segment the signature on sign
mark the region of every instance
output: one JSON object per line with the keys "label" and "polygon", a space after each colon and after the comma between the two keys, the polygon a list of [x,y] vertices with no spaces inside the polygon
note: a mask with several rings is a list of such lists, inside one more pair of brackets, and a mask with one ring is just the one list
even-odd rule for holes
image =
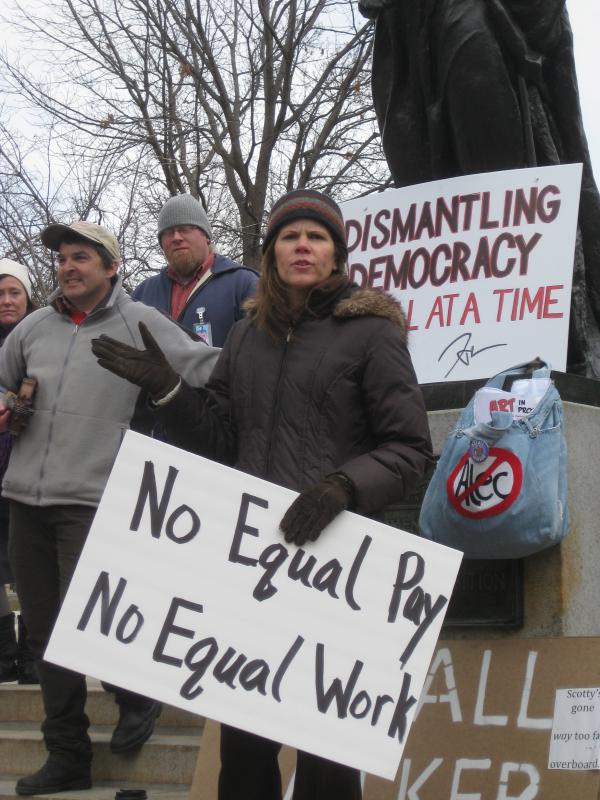
{"label": "signature on sign", "polygon": [[443,377],[447,377],[459,363],[465,366],[470,366],[472,359],[487,350],[507,345],[505,343],[501,343],[487,346],[477,349],[471,344],[472,334],[467,332],[456,337],[442,352],[438,358],[439,363],[450,350],[452,355],[455,356],[455,360]]}

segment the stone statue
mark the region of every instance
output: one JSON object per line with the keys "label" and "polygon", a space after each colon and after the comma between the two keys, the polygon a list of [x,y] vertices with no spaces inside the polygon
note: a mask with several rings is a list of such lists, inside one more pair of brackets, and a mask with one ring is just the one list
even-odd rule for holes
{"label": "stone statue", "polygon": [[383,148],[395,183],[400,186],[464,174],[539,165],[583,162],[583,180],[574,273],[567,371],[600,378],[600,197],[593,178],[579,104],[571,30],[564,0],[360,0],[359,7],[363,15],[376,20],[372,79],[373,97],[383,142]]}

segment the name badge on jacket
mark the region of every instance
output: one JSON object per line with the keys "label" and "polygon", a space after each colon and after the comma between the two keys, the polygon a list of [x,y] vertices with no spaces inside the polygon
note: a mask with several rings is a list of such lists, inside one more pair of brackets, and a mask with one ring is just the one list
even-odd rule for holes
{"label": "name badge on jacket", "polygon": [[193,332],[200,337],[207,345],[212,346],[212,341],[211,322],[205,321],[204,316],[206,310],[205,307],[200,307],[195,310],[199,320],[193,324]]}

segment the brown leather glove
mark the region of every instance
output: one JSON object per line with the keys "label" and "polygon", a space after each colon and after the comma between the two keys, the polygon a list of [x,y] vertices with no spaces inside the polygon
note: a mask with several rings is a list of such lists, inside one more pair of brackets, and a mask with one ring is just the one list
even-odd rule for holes
{"label": "brown leather glove", "polygon": [[352,482],[342,473],[330,475],[318,484],[301,492],[286,512],[280,524],[280,528],[284,535],[286,542],[301,546],[307,541],[315,541],[327,525],[342,511],[351,507],[353,503],[354,488]]}
{"label": "brown leather glove", "polygon": [[144,323],[139,321],[138,327],[146,349],[141,350],[114,339],[104,334],[91,341],[92,353],[97,357],[99,365],[145,390],[154,399],[159,399],[167,395],[178,383],[180,379],[178,374],[171,367],[160,348]]}

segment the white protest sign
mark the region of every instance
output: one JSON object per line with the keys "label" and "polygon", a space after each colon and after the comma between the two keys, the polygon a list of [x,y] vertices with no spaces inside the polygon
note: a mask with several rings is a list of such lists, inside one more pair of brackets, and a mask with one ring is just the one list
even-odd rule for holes
{"label": "white protest sign", "polygon": [[581,164],[574,164],[464,176],[384,192],[341,203],[348,237],[350,276],[356,283],[385,289],[400,300],[407,316],[410,352],[420,383],[486,378],[509,367],[540,356],[558,370],[565,371],[575,239],[581,180]]}
{"label": "white protest sign", "polygon": [[548,769],[576,770],[600,770],[600,688],[569,688],[556,691],[548,765]]}
{"label": "white protest sign", "polygon": [[345,511],[316,542],[301,548],[285,544],[277,525],[295,495],[291,491],[128,431],[116,461],[46,653],[48,660],[180,707],[389,779],[395,774],[459,566],[461,553]]}

